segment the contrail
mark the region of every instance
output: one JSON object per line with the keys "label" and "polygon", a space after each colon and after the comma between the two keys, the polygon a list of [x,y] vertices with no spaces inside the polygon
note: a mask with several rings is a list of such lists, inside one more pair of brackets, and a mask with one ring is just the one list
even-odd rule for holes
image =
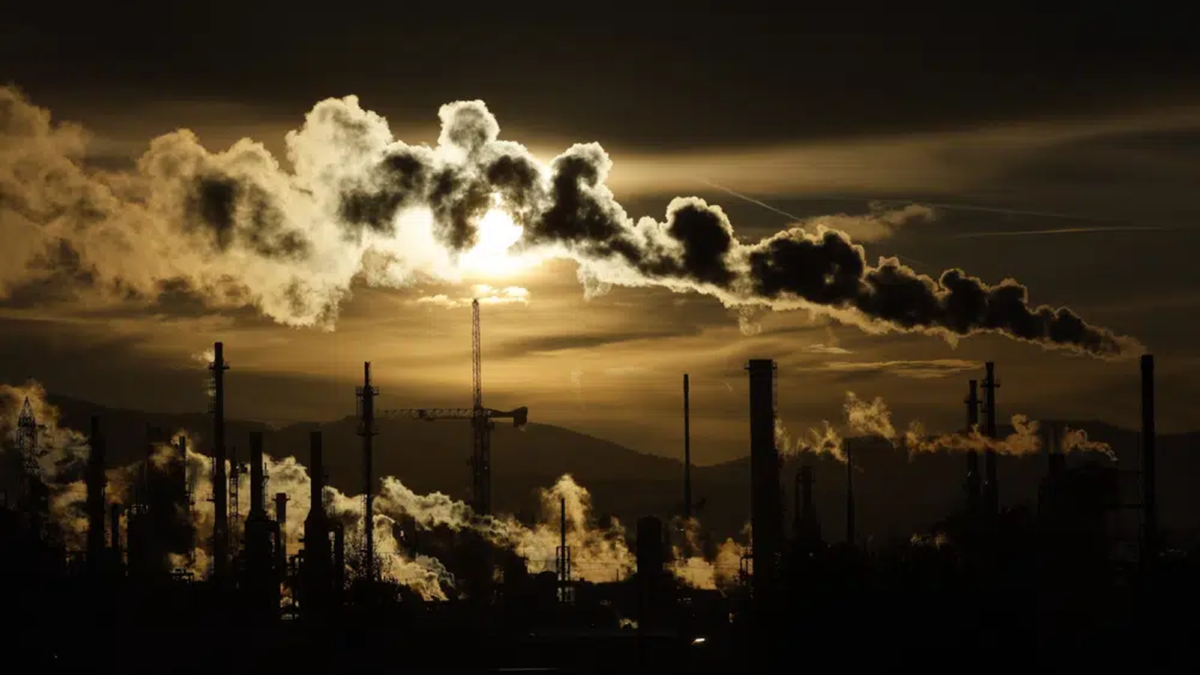
{"label": "contrail", "polygon": [[1105,232],[1132,232],[1155,231],[1179,231],[1186,228],[1159,226],[1134,226],[1107,226],[1064,228],[1037,230],[1011,231],[999,231],[964,233],[953,235],[949,238],[959,239],[964,238],[978,238],[1008,236],[1020,236],[1066,234],[1100,233]]}
{"label": "contrail", "polygon": [[805,219],[749,196],[720,185],[706,179],[700,179],[701,183],[753,204],[755,204],[778,214],[800,221]]}
{"label": "contrail", "polygon": [[[869,197],[851,197],[827,195],[806,195],[793,198],[798,199],[836,201],[859,203],[868,203],[872,202],[884,205],[904,205],[916,203],[939,209],[993,213],[1003,215],[1012,215],[1100,222],[1119,222],[1108,218],[1032,210],[1010,209],[986,206],[959,204],[937,203],[920,200],[881,199]],[[796,216],[764,203],[758,200],[706,179],[699,179],[702,183],[738,198],[762,206],[782,215],[796,218]]]}
{"label": "contrail", "polygon": [[[762,201],[720,185],[706,179],[699,179],[702,183],[716,189],[726,193],[734,197],[762,207],[773,212],[787,217],[798,222],[806,219],[801,217],[780,209]],[[927,263],[921,261],[907,256],[902,256],[896,253],[897,258],[910,263],[915,263],[922,266],[927,266]],[[853,201],[846,198],[844,201]]]}

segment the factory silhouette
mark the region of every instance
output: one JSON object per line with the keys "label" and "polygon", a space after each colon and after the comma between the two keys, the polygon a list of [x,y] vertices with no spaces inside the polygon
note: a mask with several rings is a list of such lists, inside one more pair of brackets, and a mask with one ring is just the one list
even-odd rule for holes
{"label": "factory silhouette", "polygon": [[[1110,664],[1117,657],[1147,669],[1185,662],[1195,564],[1193,555],[1168,539],[1159,521],[1153,356],[1141,356],[1142,425],[1137,467],[1090,460],[1068,466],[1052,424],[1041,463],[1036,510],[1006,507],[997,451],[989,444],[959,453],[959,506],[919,534],[868,547],[858,532],[859,458],[852,447],[836,473],[803,454],[786,475],[777,432],[775,362],[760,358],[747,363],[750,404],[749,491],[739,518],[748,517],[750,540],[735,556],[729,582],[710,588],[680,573],[680,560],[702,555],[704,521],[713,507],[697,492],[690,456],[690,378],[683,374],[683,467],[678,511],[640,516],[628,536],[635,568],[610,580],[586,579],[577,572],[582,553],[570,545],[568,499],[561,496],[554,561],[542,567],[485,535],[498,516],[492,494],[491,438],[497,421],[525,427],[530,411],[485,408],[481,386],[479,309],[474,303],[472,407],[461,409],[379,410],[369,362],[357,389],[356,429],[361,445],[361,519],[348,519],[346,504],[330,504],[323,433],[309,433],[307,511],[299,541],[289,541],[289,494],[268,494],[265,434],[230,439],[224,412],[229,366],[220,341],[211,352],[211,447],[189,448],[188,437],[147,428],[145,459],[123,468],[111,459],[104,418],[92,417],[80,477],[84,487],[82,541],[72,546],[55,516],[54,495],[41,478],[45,425],[27,399],[9,438],[7,493],[0,514],[0,579],[13,629],[10,660],[35,667],[111,667],[129,671],[199,671],[301,668],[305,672],[386,666],[409,672],[500,672],[507,668],[541,668],[564,672],[766,672],[831,658],[842,666],[911,665],[948,668]],[[454,569],[457,593],[451,598],[426,598],[386,568],[376,509],[379,479],[374,466],[380,419],[465,421],[470,427],[470,499],[458,531],[385,521],[404,535],[386,539],[412,556],[433,550]],[[990,361],[980,378],[965,382],[963,433],[998,439],[996,368]],[[844,532],[821,524],[814,496],[820,484],[844,483]],[[212,495],[197,493],[191,452],[205,454]],[[211,500],[211,523],[194,516],[202,500]],[[248,467],[231,453],[242,442],[249,447]],[[239,514],[240,491],[249,484],[249,509]],[[129,473],[123,490],[116,490],[115,469]]]}

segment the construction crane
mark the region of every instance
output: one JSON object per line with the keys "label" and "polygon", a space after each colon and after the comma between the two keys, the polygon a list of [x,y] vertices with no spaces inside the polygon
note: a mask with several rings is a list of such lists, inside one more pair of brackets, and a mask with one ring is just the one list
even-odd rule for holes
{"label": "construction crane", "polygon": [[471,505],[476,514],[487,515],[491,512],[490,452],[490,438],[495,419],[512,419],[515,428],[527,425],[528,407],[521,407],[508,411],[503,411],[482,407],[480,307],[478,299],[472,301],[473,400],[472,408],[447,408],[401,409],[378,411],[379,415],[392,418],[420,419],[430,421],[445,419],[470,420],[472,427],[471,484]]}

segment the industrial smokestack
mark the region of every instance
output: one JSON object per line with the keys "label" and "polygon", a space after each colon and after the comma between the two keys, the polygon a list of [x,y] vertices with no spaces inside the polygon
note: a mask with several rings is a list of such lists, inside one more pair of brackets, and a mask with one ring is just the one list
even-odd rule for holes
{"label": "industrial smokestack", "polygon": [[[967,451],[966,458],[966,479],[965,484],[967,511],[972,517],[978,516],[980,510],[981,488],[981,478],[979,470],[979,458],[978,451],[972,449]],[[969,381],[969,392],[965,401],[967,413],[966,418],[966,433],[970,434],[977,429],[979,421],[978,381],[973,379]]]}
{"label": "industrial smokestack", "polygon": [[324,521],[324,509],[323,492],[325,476],[323,466],[323,441],[322,432],[313,430],[310,434],[310,470],[311,474],[310,493],[310,507],[308,519],[318,521]]}
{"label": "industrial smokestack", "polygon": [[322,437],[321,431],[312,431],[310,435],[310,462],[311,480],[310,509],[305,522],[304,549],[304,575],[301,585],[305,599],[300,605],[319,612],[327,607],[328,594],[331,587],[329,535],[328,522],[324,508],[323,498],[324,480]]}
{"label": "industrial smokestack", "polygon": [[[984,454],[985,466],[984,470],[983,501],[984,508],[989,516],[999,513],[999,497],[997,473],[997,457],[994,449],[987,448]],[[994,362],[985,363],[986,374],[983,386],[985,392],[986,436],[992,439],[997,438],[995,391],[1001,384],[995,379]]]}
{"label": "industrial smokestack", "polygon": [[638,520],[636,531],[637,607],[637,618],[639,634],[656,627],[662,607],[664,587],[663,571],[665,562],[664,537],[662,521],[652,516],[647,516]]}
{"label": "industrial smokestack", "polygon": [[263,432],[250,432],[250,507],[246,522],[245,552],[247,585],[253,596],[254,608],[265,618],[273,616],[278,608],[278,585],[272,574],[272,558],[271,535],[275,525],[267,518],[263,493],[265,480],[264,467]]}
{"label": "industrial smokestack", "polygon": [[90,448],[87,464],[87,473],[86,477],[88,526],[86,562],[89,573],[98,574],[103,568],[106,533],[105,512],[105,488],[106,484],[105,465],[105,445],[101,434],[99,417],[93,416],[91,420]]}
{"label": "industrial smokestack", "polygon": [[690,454],[690,420],[689,397],[689,376],[685,373],[683,377],[684,436],[684,516],[685,522],[690,521],[692,517],[692,506]]}
{"label": "industrial smokestack", "polygon": [[1156,432],[1154,384],[1154,356],[1146,353],[1140,359],[1142,380],[1141,389],[1142,436],[1142,493],[1143,515],[1143,560],[1148,561],[1157,553],[1159,532],[1158,525],[1156,476]]}
{"label": "industrial smokestack", "polygon": [[346,570],[345,561],[345,531],[344,524],[339,521],[334,525],[333,578],[333,587],[336,598],[340,597],[341,593],[345,590],[345,574]]}
{"label": "industrial smokestack", "polygon": [[775,397],[775,361],[767,359],[750,360],[746,368],[749,372],[750,386],[751,475],[751,519],[753,551],[753,594],[757,602],[761,603],[772,597],[773,587],[782,539],[782,500],[779,473],[779,456],[775,441],[776,402]]}
{"label": "industrial smokestack", "polygon": [[264,466],[263,433],[258,431],[250,433],[250,508],[248,518],[266,519],[264,496],[265,481]]}
{"label": "industrial smokestack", "polygon": [[560,497],[560,543],[556,553],[559,583],[559,600],[567,603],[570,599],[570,573],[571,557],[570,550],[566,543],[567,525],[565,497]]}
{"label": "industrial smokestack", "polygon": [[286,528],[288,495],[284,492],[277,492],[274,497],[276,534],[275,535],[275,547],[276,559],[275,564],[278,576],[283,577],[287,567],[287,532]]}
{"label": "industrial smokestack", "polygon": [[213,575],[219,579],[226,578],[228,559],[228,514],[225,433],[224,407],[225,403],[224,376],[229,367],[224,359],[223,342],[214,342],[214,360],[209,365],[213,380],[213,398],[212,403],[213,425],[213,438],[212,459],[213,463],[212,482],[212,497],[214,505],[214,517],[212,550],[213,556]]}

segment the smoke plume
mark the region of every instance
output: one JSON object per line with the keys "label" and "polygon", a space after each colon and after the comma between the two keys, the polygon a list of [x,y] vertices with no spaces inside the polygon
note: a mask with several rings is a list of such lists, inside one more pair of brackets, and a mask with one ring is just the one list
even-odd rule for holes
{"label": "smoke plume", "polygon": [[[192,293],[216,308],[252,306],[284,325],[332,327],[354,281],[395,287],[422,280],[461,281],[463,266],[481,237],[479,223],[496,208],[506,213],[522,232],[505,254],[528,265],[549,258],[574,259],[589,296],[614,286],[656,286],[711,295],[728,306],[810,310],[873,332],[922,332],[949,340],[984,332],[1103,358],[1125,357],[1142,351],[1139,342],[1086,322],[1068,308],[1031,305],[1026,288],[1010,278],[991,285],[956,268],[928,277],[887,256],[871,265],[863,248],[837,229],[792,227],[752,244],[739,241],[724,210],[695,197],[676,198],[662,219],[629,217],[604,183],[613,163],[600,144],[576,144],[544,166],[520,144],[499,139],[500,125],[482,101],[459,101],[440,107],[441,132],[436,145],[410,145],[394,138],[386,119],[361,107],[356,96],[320,101],[286,138],[287,167],[259,143],[246,138],[219,153],[206,149],[192,131],[181,130],[153,139],[130,172],[101,171],[87,166],[87,133],[77,125],[52,123],[50,113],[33,105],[12,87],[0,90],[0,228],[8,246],[0,271],[0,295],[13,300],[53,291],[56,300],[89,292],[117,301],[153,301],[168,291]],[[892,216],[875,214],[890,222],[912,215],[903,209]]]}
{"label": "smoke plume", "polygon": [[[928,434],[921,420],[912,420],[904,432],[899,432],[893,423],[891,410],[880,396],[868,402],[848,390],[843,407],[848,436],[881,438],[897,449],[903,448],[912,456],[920,453],[978,451],[991,450],[999,454],[1020,456],[1038,453],[1043,447],[1039,422],[1021,414],[1012,415],[1011,421],[1013,432],[1002,438],[988,438],[976,427],[965,433]],[[827,454],[842,462],[847,462],[844,440],[828,421],[822,421],[822,428],[813,428],[794,440],[781,421],[776,419],[775,435],[777,446],[783,454],[806,453]],[[1116,461],[1116,455],[1109,444],[1089,439],[1085,430],[1065,427],[1057,441],[1061,452],[1095,452]]]}
{"label": "smoke plume", "polygon": [[[407,587],[426,600],[444,600],[458,593],[454,576],[438,558],[412,549],[397,537],[398,522],[410,522],[423,531],[445,530],[478,535],[497,549],[509,551],[523,558],[530,573],[553,570],[561,535],[560,510],[565,503],[566,541],[571,550],[573,577],[592,582],[612,581],[627,577],[637,566],[623,525],[614,517],[601,527],[594,518],[590,492],[566,474],[550,487],[539,491],[542,511],[536,523],[527,526],[510,516],[480,516],[466,504],[439,493],[419,495],[394,477],[384,477],[375,504],[374,532],[378,566],[385,578]],[[169,441],[153,445],[145,461],[107,469],[106,501],[129,505],[147,478],[147,473],[166,475],[177,468],[190,496],[174,519],[189,528],[192,546],[166,552],[171,565],[201,577],[207,576],[210,562],[208,552],[214,525],[211,458],[195,451],[192,435],[181,429]],[[0,386],[0,412],[6,448],[15,442],[16,419],[27,396],[42,428],[44,481],[51,490],[50,514],[69,549],[82,549],[87,531],[85,482],[73,478],[87,457],[87,439],[80,433],[58,425],[59,413],[46,399],[43,386],[33,381],[22,387]],[[299,553],[310,502],[311,481],[307,469],[292,456],[279,457],[264,453],[264,503],[280,492],[288,496],[287,518],[283,528],[289,556]],[[328,515],[346,526],[348,578],[357,570],[352,565],[364,533],[363,496],[347,495],[327,485],[322,498]],[[704,588],[718,588],[734,579],[726,564],[741,546],[730,540],[717,550],[715,563],[698,556],[670,568],[682,582]],[[250,472],[240,472],[238,478],[238,503],[230,505],[230,513],[248,515],[251,496]],[[235,543],[243,533],[235,519],[230,533]],[[226,461],[226,475],[233,475],[231,462]],[[181,438],[187,455],[180,455]]]}

